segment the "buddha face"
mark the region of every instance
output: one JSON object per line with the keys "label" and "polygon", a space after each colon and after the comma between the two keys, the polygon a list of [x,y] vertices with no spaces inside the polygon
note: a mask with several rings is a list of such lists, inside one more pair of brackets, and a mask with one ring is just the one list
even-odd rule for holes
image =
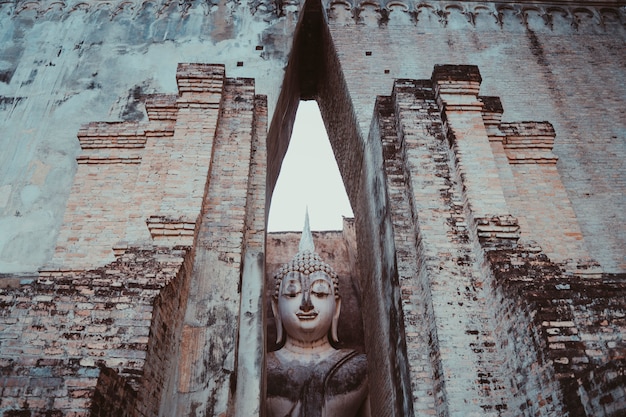
{"label": "buddha face", "polygon": [[335,297],[333,281],[325,272],[317,271],[310,274],[305,274],[292,270],[283,277],[280,287],[277,302],[275,306],[275,313],[289,336],[300,341],[312,343],[326,337],[329,329],[333,326],[333,338],[336,338],[336,323],[339,313],[340,302],[339,298]]}

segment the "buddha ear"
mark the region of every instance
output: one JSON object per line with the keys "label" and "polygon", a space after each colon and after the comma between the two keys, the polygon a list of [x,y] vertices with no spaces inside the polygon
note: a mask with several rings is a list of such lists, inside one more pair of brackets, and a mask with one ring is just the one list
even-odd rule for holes
{"label": "buddha ear", "polygon": [[340,314],[341,306],[341,298],[337,297],[335,302],[336,302],[334,315],[333,316],[331,328],[331,335],[332,339],[335,343],[339,342],[337,334],[338,323]]}
{"label": "buddha ear", "polygon": [[283,327],[281,318],[279,314],[278,313],[278,309],[277,300],[273,297],[272,296],[271,302],[271,306],[273,314],[275,319],[276,329],[277,333],[276,344],[278,344],[282,343],[283,335]]}

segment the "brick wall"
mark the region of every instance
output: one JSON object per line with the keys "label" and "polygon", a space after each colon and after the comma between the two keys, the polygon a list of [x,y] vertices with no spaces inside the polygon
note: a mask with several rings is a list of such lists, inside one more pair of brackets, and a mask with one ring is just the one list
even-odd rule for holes
{"label": "brick wall", "polygon": [[[467,90],[467,74],[476,70],[461,66],[437,67],[431,80],[396,80],[391,97],[378,97],[371,134],[379,137],[382,142],[401,293],[406,346],[415,413],[482,415],[615,415],[623,412],[623,340],[621,325],[624,289],[620,278],[600,273],[593,264],[563,262],[558,253],[582,257],[586,255],[573,220],[566,215],[572,210],[557,172],[547,167],[555,162],[551,152],[552,126],[546,123],[502,123],[494,110],[501,106],[496,98],[482,98],[477,102],[478,89]],[[559,263],[553,261],[536,245],[518,245],[518,236],[535,236],[542,233],[544,224],[554,227],[548,241],[560,242],[566,249],[550,249]],[[529,215],[544,198],[549,202],[539,206],[546,217],[562,215],[564,228],[558,228],[559,221],[518,221],[509,214],[508,204],[523,215]],[[495,152],[481,152],[481,163],[468,162],[460,141],[478,141]],[[439,99],[442,78],[448,89],[461,97]],[[532,194],[522,196],[507,190],[512,184]],[[477,134],[470,128],[459,128],[464,122],[481,129]],[[480,213],[494,213],[494,207],[504,215],[491,216]],[[484,158],[490,158],[491,169],[486,171]],[[484,177],[496,174],[498,182]],[[477,109],[482,121],[474,122]]]}
{"label": "brick wall", "polygon": [[[508,406],[507,392],[501,389],[506,376],[499,364],[497,353],[493,347],[493,318],[485,313],[483,286],[485,278],[476,273],[477,256],[474,251],[471,229],[473,218],[468,216],[464,208],[470,198],[454,174],[457,163],[448,143],[431,81],[398,80],[394,89],[387,123],[395,127],[397,137],[389,136],[386,155],[388,189],[405,196],[394,217],[394,234],[402,267],[401,279],[407,347],[412,378],[414,408],[423,412],[480,414],[498,412]],[[393,128],[385,132],[393,135]]]}
{"label": "brick wall", "polygon": [[592,262],[570,199],[566,192],[556,164],[558,159],[553,150],[555,135],[553,126],[548,122],[501,123],[502,106],[498,97],[481,97],[486,106],[483,111],[494,156],[496,158],[502,186],[511,212],[518,220],[521,226],[521,235],[524,239],[541,242],[542,248],[553,261],[563,264],[568,264],[568,268],[579,273],[589,273],[593,271],[583,271]]}
{"label": "brick wall", "polygon": [[[522,249],[518,251],[495,251],[488,254],[496,280],[496,287],[504,305],[508,305],[509,312],[504,317],[504,321],[510,321],[509,342],[520,344],[518,351],[527,353],[529,345],[534,346],[542,354],[529,363],[520,359],[516,376],[518,381],[524,382],[542,372],[548,372],[538,384],[529,384],[525,387],[518,383],[517,389],[524,389],[530,395],[542,396],[536,404],[521,404],[519,412],[534,414],[539,407],[554,408],[554,395],[560,396],[569,415],[576,416],[604,415],[609,416],[620,416],[626,408],[626,397],[624,393],[624,290],[623,276],[605,274],[594,279],[588,279],[565,274],[542,254]],[[545,384],[553,385],[557,381],[561,388],[550,396]]]}
{"label": "brick wall", "polygon": [[[88,415],[96,387],[99,382],[101,398],[107,398],[113,386],[126,396],[119,396],[119,403],[107,402],[112,407],[134,397],[139,389],[150,338],[150,326],[154,311],[153,303],[162,288],[177,284],[176,276],[188,252],[187,248],[141,250],[130,248],[114,262],[99,269],[80,272],[42,273],[38,278],[10,280],[15,283],[2,289],[2,340],[0,356],[2,363],[2,412],[9,416],[14,409],[30,416],[48,415]],[[100,369],[108,369],[107,374],[99,379]]]}
{"label": "brick wall", "polygon": [[[398,141],[398,135],[395,102],[389,97],[379,97],[376,109],[385,162],[388,196],[393,208],[392,214],[396,244],[396,254],[402,299],[407,352],[411,374],[411,389],[414,411],[417,415],[435,412],[435,404],[442,399],[435,380],[438,376],[434,369],[438,368],[438,358],[431,358],[425,346],[437,339],[436,332],[427,318],[432,316],[432,299],[429,288],[423,280],[415,284],[411,278],[417,276],[419,265],[414,261],[418,258],[417,237],[414,224],[412,201],[405,185],[408,180],[408,171],[405,163],[407,150],[406,142]],[[425,114],[427,118],[428,106],[424,106]],[[436,349],[433,349],[433,356],[437,356]]]}
{"label": "brick wall", "polygon": [[[161,108],[170,106],[177,111],[177,84],[174,76],[179,62],[209,62],[229,66],[231,76],[256,78],[257,92],[269,96],[268,109],[271,117],[278,96],[297,20],[297,12],[293,7],[285,8],[281,18],[276,17],[277,6],[270,2],[254,4],[232,4],[218,12],[199,0],[181,4],[161,4],[115,1],[103,8],[100,2],[51,3],[46,1],[33,3],[0,3],[2,27],[6,37],[0,46],[3,64],[0,70],[0,111],[3,122],[2,136],[7,139],[1,157],[0,212],[0,271],[5,272],[33,272],[51,263],[77,169],[76,157],[95,151],[82,151],[75,136],[84,124],[95,121],[133,121],[140,125],[148,125],[147,119],[166,121],[168,111],[144,109],[145,96],[156,94],[174,97],[156,105]],[[143,219],[130,221],[134,225],[129,237],[146,236]],[[148,171],[144,190],[161,181],[154,172]],[[148,156],[144,149],[138,149],[144,163],[148,166]],[[114,260],[110,251],[100,265]],[[181,155],[168,162],[173,167],[181,159]],[[150,208],[148,216],[161,215]],[[187,156],[192,162],[196,156],[190,152]],[[164,170],[157,174],[175,175]],[[170,140],[168,146],[180,146]],[[185,174],[184,170],[176,174],[179,178]],[[243,13],[250,18],[239,18]]]}

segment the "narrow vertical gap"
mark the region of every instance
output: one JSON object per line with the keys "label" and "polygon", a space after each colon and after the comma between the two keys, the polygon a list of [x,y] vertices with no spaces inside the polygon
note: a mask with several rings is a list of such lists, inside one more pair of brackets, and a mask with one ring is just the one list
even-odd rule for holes
{"label": "narrow vertical gap", "polygon": [[269,211],[268,232],[287,231],[298,231],[302,229],[305,210],[309,211],[312,230],[342,230],[343,217],[354,217],[352,211],[318,106],[315,101],[301,101],[298,108],[291,140],[280,170]]}
{"label": "narrow vertical gap", "polygon": [[[293,48],[267,136],[267,154],[266,213],[270,213],[270,204],[275,204],[272,194],[281,192],[276,185],[288,162],[283,162],[290,146],[290,140],[299,140],[293,133],[298,106],[304,105],[301,100],[316,100],[319,107],[333,152],[355,219],[344,231],[344,237],[354,249],[345,263],[351,278],[342,288],[354,287],[359,298],[353,308],[348,307],[348,294],[341,293],[342,301],[341,314],[352,309],[356,313],[343,322],[348,323],[362,322],[363,347],[367,355],[367,372],[370,389],[371,415],[400,416],[413,416],[410,381],[406,364],[406,345],[398,326],[404,326],[398,294],[398,280],[395,257],[395,247],[383,169],[382,145],[379,137],[364,138],[356,118],[356,113],[320,0],[306,0],[294,39]],[[295,233],[286,233],[276,241],[274,233],[266,235],[266,301],[268,313],[266,327],[267,340],[276,340],[276,328],[269,304],[276,287],[273,274],[282,264],[289,261],[297,251],[297,241],[292,243]],[[303,213],[297,207],[295,215],[301,226]],[[332,262],[333,252],[326,252],[324,258]],[[268,346],[268,355],[281,348]],[[314,176],[318,169],[310,169],[306,176]],[[287,195],[292,200],[304,199],[293,195]],[[293,231],[301,231],[299,227],[287,227]],[[271,219],[271,229],[278,228]]]}

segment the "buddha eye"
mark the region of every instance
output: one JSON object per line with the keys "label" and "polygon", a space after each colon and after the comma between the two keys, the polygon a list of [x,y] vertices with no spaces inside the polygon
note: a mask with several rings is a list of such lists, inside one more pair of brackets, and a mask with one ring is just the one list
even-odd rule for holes
{"label": "buddha eye", "polygon": [[329,296],[331,293],[331,288],[328,282],[327,282],[323,280],[319,280],[315,282],[314,282],[311,287],[311,293],[317,297],[322,298]]}
{"label": "buddha eye", "polygon": [[299,295],[301,293],[298,291],[287,291],[289,292],[285,292],[283,295],[290,298],[293,298]]}
{"label": "buddha eye", "polygon": [[298,296],[301,292],[301,286],[296,282],[288,282],[283,291],[283,295],[286,297],[290,298],[294,298]]}

